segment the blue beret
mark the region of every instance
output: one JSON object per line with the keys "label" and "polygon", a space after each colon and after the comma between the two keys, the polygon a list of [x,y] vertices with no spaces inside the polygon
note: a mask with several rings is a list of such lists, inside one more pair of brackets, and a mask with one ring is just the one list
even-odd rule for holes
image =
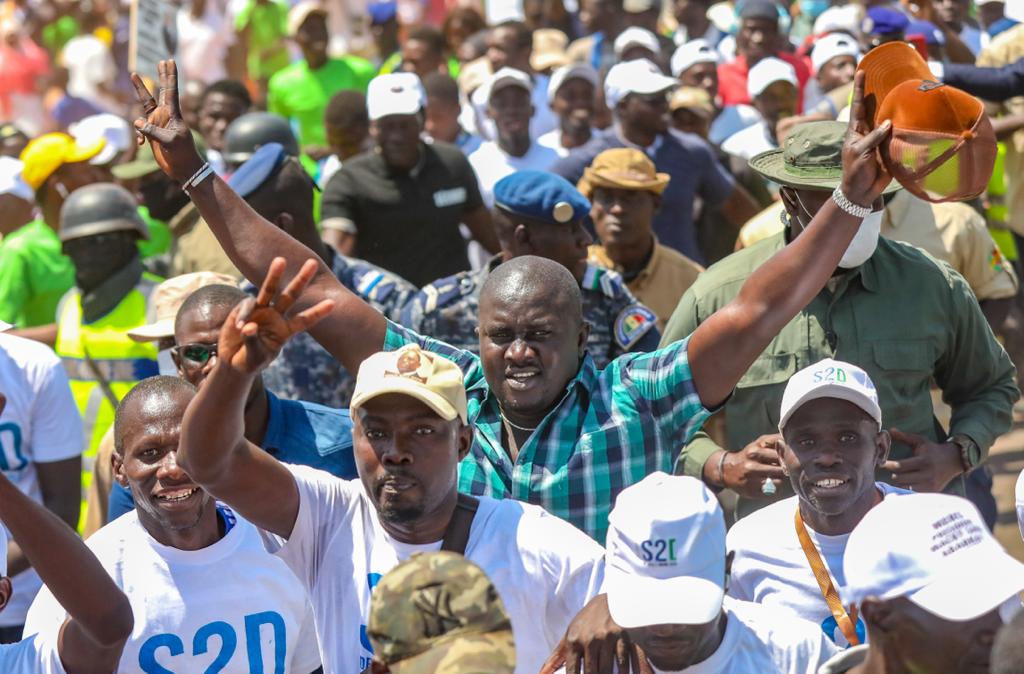
{"label": "blue beret", "polygon": [[924,37],[927,45],[945,45],[945,38],[942,32],[931,22],[919,20],[910,21],[905,31],[906,36],[915,35],[920,35]]}
{"label": "blue beret", "polygon": [[386,22],[395,17],[397,13],[397,0],[380,2],[371,2],[366,6],[371,20],[371,25],[378,25]]}
{"label": "blue beret", "polygon": [[904,32],[910,22],[909,18],[904,14],[896,10],[885,7],[876,6],[867,10],[867,17],[863,29],[866,34],[883,35]]}
{"label": "blue beret", "polygon": [[281,143],[272,142],[261,146],[230,176],[228,183],[241,197],[246,198],[262,185],[283,163],[289,156]]}
{"label": "blue beret", "polygon": [[563,178],[551,173],[534,170],[518,171],[496,182],[494,190],[495,205],[508,212],[528,218],[558,224],[562,224],[581,219],[590,213],[591,204],[573,185]]}

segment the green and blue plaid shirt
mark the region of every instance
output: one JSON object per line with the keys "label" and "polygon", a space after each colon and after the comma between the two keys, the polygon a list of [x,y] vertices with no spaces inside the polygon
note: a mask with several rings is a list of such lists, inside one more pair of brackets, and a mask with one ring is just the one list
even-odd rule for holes
{"label": "green and blue plaid shirt", "polygon": [[467,393],[469,421],[475,428],[473,448],[459,467],[459,488],[466,493],[519,500],[540,505],[553,514],[567,520],[603,544],[606,535],[608,515],[619,492],[655,471],[671,472],[679,450],[698,430],[710,414],[701,403],[688,366],[687,338],[651,353],[626,354],[613,360],[606,369],[598,371],[588,353],[574,379],[568,383],[566,395],[544,419],[521,449],[514,463],[502,445],[501,417],[498,402],[487,384],[479,358],[473,354],[420,335],[389,321],[384,350],[394,350],[412,342],[453,361],[462,369]]}

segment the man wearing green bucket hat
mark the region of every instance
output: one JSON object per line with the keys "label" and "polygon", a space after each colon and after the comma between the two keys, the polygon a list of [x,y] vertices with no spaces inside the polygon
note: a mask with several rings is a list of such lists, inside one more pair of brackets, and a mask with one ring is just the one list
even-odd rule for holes
{"label": "man wearing green bucket hat", "polygon": [[[879,480],[919,491],[951,491],[963,494],[969,481],[963,478],[981,463],[994,439],[1009,428],[1011,407],[1017,398],[1012,363],[989,329],[971,289],[958,273],[916,248],[879,237],[883,211],[875,210],[863,223],[825,289],[781,331],[748,370],[725,407],[725,446],[700,433],[682,449],[678,467],[716,488],[730,488],[738,493],[737,517],[792,494],[777,457],[778,413],[785,384],[793,373],[824,358],[841,359],[863,367],[877,385],[885,426],[894,437],[891,458],[880,471]],[[662,335],[665,344],[688,334],[736,295],[746,277],[799,234],[840,182],[844,123],[825,121],[796,126],[782,148],[757,155],[748,162],[754,170],[782,187],[784,231],[724,259],[703,273],[683,297]],[[933,414],[929,384],[934,378],[952,409],[951,427],[944,430]],[[887,193],[900,188],[894,180]]]}

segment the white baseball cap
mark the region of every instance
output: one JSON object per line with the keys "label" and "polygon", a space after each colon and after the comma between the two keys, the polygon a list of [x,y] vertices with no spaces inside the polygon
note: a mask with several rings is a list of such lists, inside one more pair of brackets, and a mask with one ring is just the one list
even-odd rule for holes
{"label": "white baseball cap", "polygon": [[287,28],[289,37],[294,37],[303,24],[311,15],[318,14],[327,18],[328,14],[326,9],[319,0],[303,0],[292,7],[288,14],[287,21]]}
{"label": "white baseball cap", "polygon": [[841,593],[845,602],[858,606],[868,596],[885,600],[903,596],[930,613],[949,621],[968,621],[997,609],[1024,589],[1024,565],[1012,558],[992,536],[976,507],[964,498],[943,494],[908,494],[889,496],[868,512],[849,536],[843,560],[846,584]]}
{"label": "white baseball cap", "polygon": [[425,94],[418,76],[412,73],[392,73],[377,76],[369,82],[367,94],[367,108],[368,116],[371,121],[390,115],[411,115],[416,114],[425,106]]}
{"label": "white baseball cap", "polygon": [[79,121],[70,125],[67,131],[82,145],[91,146],[103,138],[106,142],[102,150],[90,160],[90,164],[102,166],[107,165],[120,155],[130,149],[135,144],[135,135],[131,126],[123,117],[109,113],[102,113],[86,117]]}
{"label": "white baseball cap", "polygon": [[694,39],[679,46],[672,55],[670,62],[670,68],[673,75],[678,78],[684,72],[694,65],[705,62],[719,64],[721,59],[717,50],[704,39]]}
{"label": "white baseball cap", "polygon": [[640,27],[633,26],[626,29],[615,39],[613,47],[615,55],[619,57],[629,48],[633,46],[639,46],[645,48],[656,55],[660,53],[661,46],[656,36],[648,30]]}
{"label": "white baseball cap", "polygon": [[865,14],[863,6],[857,3],[851,3],[846,5],[831,7],[818,16],[813,26],[813,34],[818,35],[835,32],[845,32],[855,36],[860,34],[862,22]]}
{"label": "white baseball cap", "polygon": [[648,95],[667,91],[677,86],[679,82],[674,78],[664,75],[660,69],[648,59],[638,59],[617,64],[607,72],[604,85],[606,103],[610,109],[614,109],[620,101],[630,94]]}
{"label": "white baseball cap", "polygon": [[489,102],[492,97],[501,90],[510,86],[518,87],[524,89],[527,93],[532,95],[533,87],[533,83],[528,74],[520,70],[509,67],[503,67],[493,74],[480,88],[482,90],[481,95],[485,101]]}
{"label": "white baseball cap", "polygon": [[840,32],[827,34],[815,42],[811,54],[813,73],[817,74],[821,67],[835,57],[844,56],[853,56],[856,62],[860,61],[862,55],[857,40],[845,33]]}
{"label": "white baseball cap", "polygon": [[786,423],[798,408],[810,401],[823,398],[834,398],[847,401],[859,407],[874,419],[881,429],[882,415],[875,386],[866,372],[855,365],[831,359],[823,359],[817,363],[799,371],[790,378],[784,391],[781,406],[779,428],[781,433]]}
{"label": "white baseball cap", "polygon": [[773,83],[779,81],[785,81],[790,83],[795,87],[799,86],[795,70],[789,63],[775,57],[768,57],[757,62],[748,72],[747,91],[751,99],[759,95]]}
{"label": "white baseball cap", "polygon": [[34,199],[34,190],[23,180],[22,173],[24,165],[21,161],[12,157],[2,156],[0,160],[0,195],[10,194],[31,203]]}
{"label": "white baseball cap", "polygon": [[549,103],[553,102],[559,89],[567,82],[573,79],[581,79],[589,82],[596,87],[598,84],[598,73],[590,64],[581,62],[576,62],[557,69],[551,74],[547,91],[547,99]]}
{"label": "white baseball cap", "polygon": [[609,527],[606,542],[606,563],[604,587],[612,620],[627,629],[659,624],[704,624],[713,620],[721,611],[726,573],[726,528],[723,513],[717,499],[703,483],[695,478],[656,472],[621,492],[609,516]]}

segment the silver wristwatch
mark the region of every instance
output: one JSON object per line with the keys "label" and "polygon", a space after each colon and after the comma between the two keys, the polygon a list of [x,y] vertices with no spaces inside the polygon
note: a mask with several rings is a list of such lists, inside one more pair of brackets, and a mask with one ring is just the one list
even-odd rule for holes
{"label": "silver wristwatch", "polygon": [[863,219],[870,215],[873,209],[869,207],[860,206],[850,201],[843,193],[840,186],[837,186],[832,194],[832,199],[841,210],[855,217]]}

